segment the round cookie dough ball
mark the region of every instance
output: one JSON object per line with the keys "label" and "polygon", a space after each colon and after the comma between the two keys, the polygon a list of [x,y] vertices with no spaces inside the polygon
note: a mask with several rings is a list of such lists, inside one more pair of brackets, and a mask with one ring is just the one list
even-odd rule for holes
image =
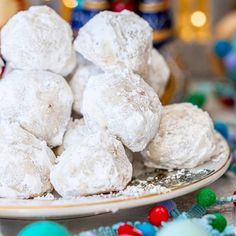
{"label": "round cookie dough ball", "polygon": [[52,186],[50,182],[50,172],[52,167],[55,162],[55,157],[52,151],[47,146],[45,141],[41,141],[25,130],[20,127],[18,123],[10,123],[5,121],[1,121],[0,126],[0,150],[1,148],[0,157],[0,197],[13,198],[28,198],[40,196],[52,190]]}
{"label": "round cookie dough ball", "polygon": [[142,153],[146,166],[167,169],[172,169],[193,168],[211,159],[214,155],[216,151],[215,131],[214,130],[213,123],[208,113],[189,103],[181,103],[165,106],[163,109],[159,131],[156,136]]}
{"label": "round cookie dough ball", "polygon": [[68,23],[61,18],[54,10],[46,6],[35,6],[26,11],[22,11],[13,16],[2,29],[1,34],[1,48],[3,57],[7,60],[11,67],[16,69],[33,70],[48,70],[60,74],[64,76],[70,73],[73,69],[75,67],[76,61],[75,53],[72,44],[72,31]]}
{"label": "round cookie dough ball", "polygon": [[112,134],[119,138],[127,148],[134,152],[142,151],[146,146],[155,136],[158,130],[161,114],[162,106],[157,95],[151,87],[139,76],[131,72],[125,71],[114,71],[98,75],[90,78],[88,82],[85,90],[83,99],[82,112],[84,116],[85,122],[91,126],[96,125],[106,129]]}
{"label": "round cookie dough ball", "polygon": [[58,164],[53,169],[51,173],[51,181],[56,191],[62,196],[67,198],[115,191],[119,191],[124,189],[131,179],[132,175],[132,166],[127,157],[123,146],[120,141],[119,141],[102,129],[90,131],[84,136],[80,138],[80,142],[67,148],[58,159]]}
{"label": "round cookie dough ball", "polygon": [[151,54],[150,61],[148,67],[148,75],[149,76],[145,77],[145,81],[152,87],[159,96],[159,97],[163,96],[167,84],[170,76],[170,70],[164,58],[157,50],[153,48]]}
{"label": "round cookie dough ball", "polygon": [[140,17],[134,13],[126,10],[119,13],[108,11],[104,11],[98,14],[80,29],[79,34],[74,44],[76,51],[80,52],[87,59],[102,68],[105,69],[113,67],[119,67],[121,68],[126,67],[143,76],[147,74],[147,64],[152,46],[152,30],[148,23]]}
{"label": "round cookie dough ball", "polygon": [[74,75],[70,81],[69,83],[73,93],[74,97],[73,109],[76,113],[80,114],[81,113],[81,109],[83,98],[83,96],[84,90],[90,77],[97,74],[102,73],[102,72],[98,67],[91,63],[90,63],[83,65],[79,65]]}
{"label": "round cookie dough ball", "polygon": [[38,138],[47,142],[49,146],[54,147],[62,144],[63,136],[70,118],[73,100],[73,98],[71,90],[64,78],[59,75],[45,71],[25,71],[15,70],[6,74],[2,80],[0,80],[0,120],[5,119],[19,122],[22,127],[34,135]]}

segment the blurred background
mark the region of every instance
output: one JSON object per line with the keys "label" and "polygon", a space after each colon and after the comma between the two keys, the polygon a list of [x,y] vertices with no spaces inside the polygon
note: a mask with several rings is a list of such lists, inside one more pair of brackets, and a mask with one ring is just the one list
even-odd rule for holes
{"label": "blurred background", "polygon": [[21,10],[26,9],[32,5],[48,5],[57,11],[64,19],[70,23],[75,35],[76,35],[81,27],[98,12],[104,10],[110,10],[118,12],[124,9],[134,11],[150,23],[153,29],[153,43],[155,47],[159,49],[166,59],[171,70],[171,76],[162,100],[165,104],[177,101],[188,101],[193,103],[208,110],[216,121],[225,122],[232,127],[236,128],[236,0],[180,0],[176,1],[160,0],[114,0],[110,1],[98,0],[0,0],[0,27],[2,27],[12,15]]}

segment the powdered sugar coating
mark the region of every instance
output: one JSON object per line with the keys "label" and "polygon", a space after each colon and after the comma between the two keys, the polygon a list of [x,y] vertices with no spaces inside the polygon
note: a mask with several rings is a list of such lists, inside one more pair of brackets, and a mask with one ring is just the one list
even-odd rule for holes
{"label": "powdered sugar coating", "polygon": [[83,96],[84,90],[90,77],[97,74],[102,73],[102,72],[98,67],[91,63],[88,63],[84,65],[79,65],[74,75],[69,83],[73,93],[74,97],[73,109],[76,113],[80,114],[81,113],[81,109],[83,98]]}
{"label": "powdered sugar coating", "polygon": [[216,141],[213,123],[208,113],[188,103],[177,104],[164,106],[159,131],[156,136],[142,153],[144,157],[146,165],[150,167],[169,169],[193,168],[211,159],[214,155],[216,151]]}
{"label": "powdered sugar coating", "polygon": [[0,155],[0,197],[15,198],[27,198],[39,196],[52,190],[52,186],[50,182],[50,172],[52,167],[55,162],[55,157],[52,151],[47,147],[46,142],[39,140],[29,133],[21,128],[18,123],[10,123],[1,121],[0,126],[0,146],[1,150]]}
{"label": "powdered sugar coating", "polygon": [[152,88],[147,84],[144,81],[140,76],[127,71],[113,71],[91,77],[87,84],[84,94],[82,109],[82,112],[84,116],[85,122],[91,126],[97,125],[107,130],[112,134],[118,137],[124,145],[134,152],[142,151],[150,141],[155,136],[159,126],[162,107],[158,97]]}
{"label": "powdered sugar coating", "polygon": [[[66,149],[73,145],[77,145],[82,140],[80,139],[87,135],[88,135],[89,132],[95,132],[95,130],[90,130],[94,128],[95,127],[88,127],[85,123],[83,118],[79,119],[76,119],[72,121],[73,120],[70,121],[64,136],[63,140],[63,144],[59,147],[58,147],[56,151],[57,155],[61,155],[65,149]],[[133,162],[133,154],[129,149],[125,148],[125,151],[128,158],[131,163]],[[96,130],[99,131],[99,127],[96,127]]]}
{"label": "powdered sugar coating", "polygon": [[132,175],[132,166],[127,157],[124,148],[121,143],[105,131],[101,129],[94,131],[90,130],[86,135],[80,138],[80,142],[67,148],[58,159],[58,164],[53,169],[51,173],[51,181],[56,191],[62,196],[66,198],[115,191],[123,190],[131,179]]}
{"label": "powdered sugar coating", "polygon": [[112,67],[119,67],[121,68],[126,67],[139,74],[144,76],[147,72],[147,64],[152,45],[152,30],[148,23],[140,17],[134,13],[126,10],[119,13],[108,11],[104,11],[98,14],[80,29],[79,34],[74,44],[76,51],[80,52],[83,56],[95,64],[104,69],[109,69]]}
{"label": "powdered sugar coating", "polygon": [[82,117],[81,119],[77,119],[73,120],[71,119],[68,125],[65,133],[63,138],[63,142],[62,145],[61,145],[54,150],[55,154],[58,156],[60,156],[65,150],[66,149],[73,145],[77,145],[83,137],[85,134],[86,136],[88,132],[88,128],[89,127],[85,126],[84,120]]}
{"label": "powdered sugar coating", "polygon": [[16,69],[33,70],[31,69],[40,70],[47,70],[64,75],[69,74],[75,66],[76,62],[75,52],[72,46],[72,31],[68,23],[61,18],[54,10],[46,6],[35,6],[26,11],[21,11],[11,18],[6,25],[2,28],[1,35],[1,43],[2,55],[9,63],[11,67]]}
{"label": "powdered sugar coating", "polygon": [[90,64],[94,64],[92,62],[88,60],[81,54],[77,52],[76,55],[76,59],[78,67],[79,66],[84,66]]}
{"label": "powdered sugar coating", "polygon": [[19,122],[22,127],[40,139],[46,141],[51,146],[57,146],[62,144],[62,139],[68,123],[69,122],[73,100],[71,89],[64,79],[64,78],[59,75],[45,71],[25,71],[15,70],[6,74],[2,80],[0,80],[0,120],[5,119]]}
{"label": "powdered sugar coating", "polygon": [[80,143],[81,138],[82,138],[87,135],[88,131],[89,128],[86,126],[85,125],[83,117],[82,119],[76,119],[73,121],[71,120],[66,131],[63,139],[63,143],[64,149],[66,149],[73,145]]}
{"label": "powdered sugar coating", "polygon": [[160,97],[163,95],[170,76],[170,70],[163,56],[154,48],[153,47],[151,54],[150,61],[148,67],[148,76],[144,78],[147,83],[152,87],[159,96]]}

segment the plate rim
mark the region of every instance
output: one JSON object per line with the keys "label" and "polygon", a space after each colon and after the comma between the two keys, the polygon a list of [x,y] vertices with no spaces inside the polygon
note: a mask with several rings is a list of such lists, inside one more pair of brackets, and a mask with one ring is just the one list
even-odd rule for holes
{"label": "plate rim", "polygon": [[[20,201],[25,203],[29,201],[36,201],[34,200],[29,200],[1,199],[3,200],[0,204],[0,218],[17,219],[29,219],[45,217],[46,218],[67,218],[72,216],[76,216],[80,217],[88,215],[94,215],[106,212],[110,212],[114,210],[114,203],[117,210],[130,208],[135,207],[142,206],[171,199],[185,195],[205,186],[215,181],[219,178],[225,173],[229,166],[231,161],[232,156],[228,145],[224,139],[224,141],[227,146],[227,157],[220,167],[220,168],[214,171],[208,175],[200,179],[196,180],[181,187],[179,186],[172,188],[170,192],[156,193],[152,193],[146,194],[139,196],[134,196],[122,198],[115,198],[109,199],[111,200],[106,199],[99,201],[87,203],[74,203],[72,199],[72,203],[68,203],[69,200],[65,200],[67,203],[57,202],[60,204],[50,205],[56,201],[54,200],[35,200],[38,201],[42,201],[49,204],[45,205],[20,205],[12,204],[4,205],[4,200]],[[90,209],[93,208],[94,210]]]}

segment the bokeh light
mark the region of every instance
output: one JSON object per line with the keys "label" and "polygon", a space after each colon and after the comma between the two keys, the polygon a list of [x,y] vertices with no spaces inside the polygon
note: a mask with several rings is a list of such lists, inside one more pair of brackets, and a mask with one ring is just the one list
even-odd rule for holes
{"label": "bokeh light", "polygon": [[207,20],[206,15],[204,12],[200,11],[195,11],[191,16],[191,21],[192,25],[196,27],[200,27],[204,26]]}
{"label": "bokeh light", "polygon": [[65,7],[69,8],[73,8],[77,7],[78,3],[76,0],[63,0],[63,5],[64,3]]}

